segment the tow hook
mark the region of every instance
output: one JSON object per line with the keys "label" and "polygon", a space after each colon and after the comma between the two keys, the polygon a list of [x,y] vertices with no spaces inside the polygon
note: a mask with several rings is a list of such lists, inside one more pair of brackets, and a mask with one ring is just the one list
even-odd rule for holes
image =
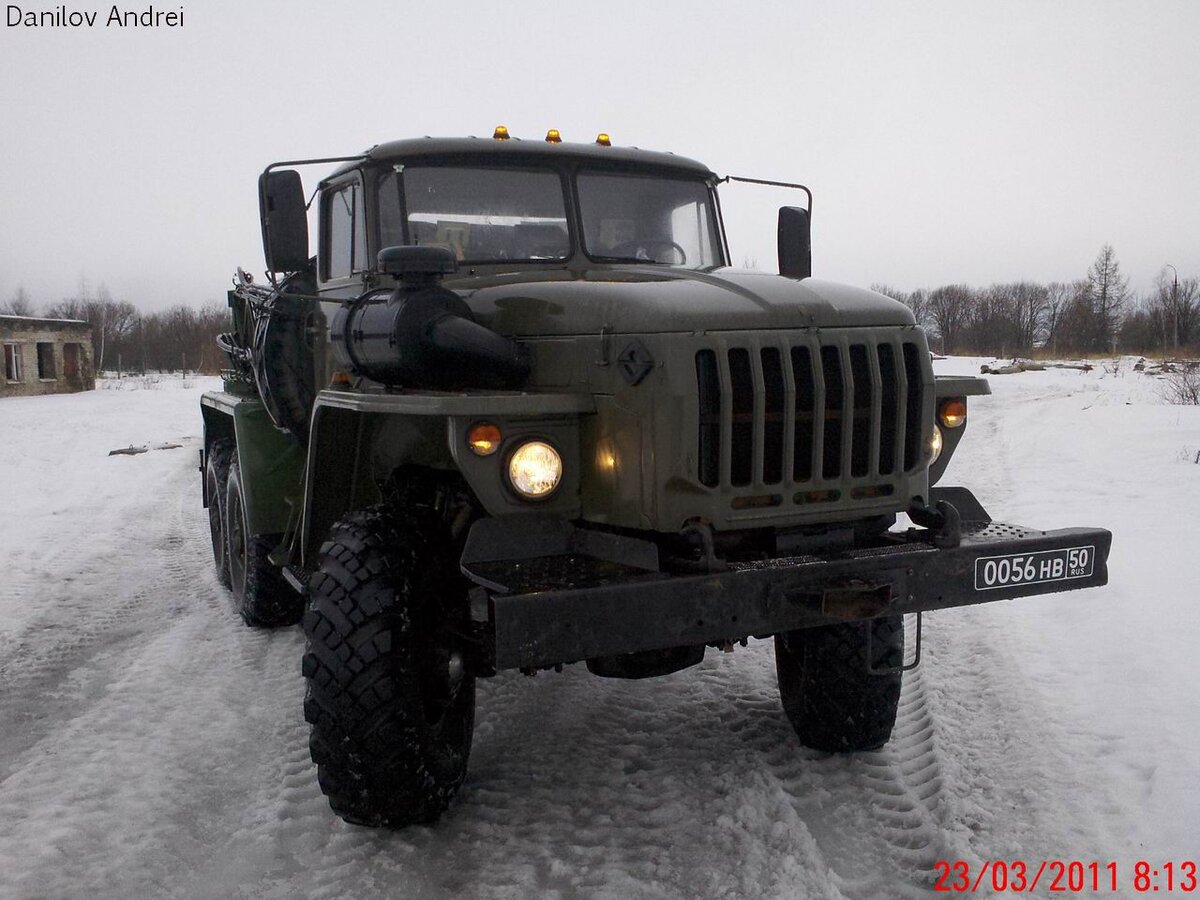
{"label": "tow hook", "polygon": [[935,547],[946,549],[957,547],[961,542],[961,518],[956,508],[950,503],[944,500],[938,500],[935,507],[913,503],[907,511],[909,518],[918,526],[928,529],[932,535],[932,542]]}
{"label": "tow hook", "polygon": [[716,556],[715,549],[715,542],[711,526],[704,522],[696,521],[691,521],[682,529],[681,534],[690,541],[698,541],[703,558],[698,561],[691,561],[689,567],[701,572],[711,573],[727,571],[729,567],[724,560]]}

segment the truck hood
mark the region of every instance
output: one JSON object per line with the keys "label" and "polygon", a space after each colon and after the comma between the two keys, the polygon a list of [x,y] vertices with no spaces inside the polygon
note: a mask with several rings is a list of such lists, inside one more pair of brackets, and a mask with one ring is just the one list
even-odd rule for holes
{"label": "truck hood", "polygon": [[901,303],[875,292],[815,279],[796,280],[775,275],[728,269],[704,271],[643,266],[620,266],[582,270],[563,270],[474,276],[445,283],[463,296],[481,323],[504,335],[527,337],[599,333],[602,327],[615,334],[874,326],[913,326],[913,314]]}

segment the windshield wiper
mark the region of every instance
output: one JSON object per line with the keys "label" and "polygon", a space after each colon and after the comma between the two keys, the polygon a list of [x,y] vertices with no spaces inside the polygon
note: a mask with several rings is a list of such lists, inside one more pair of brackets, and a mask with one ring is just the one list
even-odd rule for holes
{"label": "windshield wiper", "polygon": [[592,258],[597,261],[633,263],[644,263],[659,264],[658,260],[646,257],[621,256],[601,255],[593,255]]}

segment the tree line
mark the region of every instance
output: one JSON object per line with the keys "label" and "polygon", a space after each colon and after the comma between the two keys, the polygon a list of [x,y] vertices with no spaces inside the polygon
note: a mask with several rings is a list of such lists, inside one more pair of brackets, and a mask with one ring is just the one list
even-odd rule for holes
{"label": "tree line", "polygon": [[1180,278],[1168,267],[1162,268],[1149,292],[1141,296],[1130,289],[1111,245],[1104,245],[1084,277],[1075,281],[1044,284],[1026,281],[1001,283],[982,288],[959,284],[903,292],[879,283],[871,288],[905,303],[930,335],[932,346],[943,354],[971,354],[1010,357],[1028,355],[1038,350],[1052,354],[1099,355],[1114,353],[1179,355],[1200,353],[1200,278]]}
{"label": "tree line", "polygon": [[93,359],[96,371],[134,373],[183,371],[214,374],[228,365],[228,360],[215,344],[217,334],[230,330],[229,309],[223,304],[209,304],[198,309],[182,304],[161,311],[142,312],[131,302],[114,298],[102,284],[94,293],[85,285],[73,296],[40,307],[20,286],[8,302],[0,305],[0,314],[83,320],[92,327]]}

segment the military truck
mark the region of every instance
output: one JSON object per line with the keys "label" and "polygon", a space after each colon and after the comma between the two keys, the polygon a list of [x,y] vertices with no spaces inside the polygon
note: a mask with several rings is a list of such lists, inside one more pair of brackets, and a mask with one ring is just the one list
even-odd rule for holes
{"label": "military truck", "polygon": [[[274,163],[258,179],[267,283],[239,271],[228,297],[234,328],[219,341],[231,360],[223,391],[204,394],[201,469],[217,573],[251,626],[301,625],[308,641],[302,663],[312,759],[333,810],[351,823],[396,827],[437,819],[463,782],[472,740],[476,679],[515,669],[530,675],[579,662],[598,677],[657,677],[701,662],[707,650],[773,638],[781,704],[802,745],[834,753],[879,748],[893,731],[902,672],[919,662],[921,612],[1105,584],[1111,534],[1095,527],[1047,531],[994,522],[966,488],[936,486],[967,426],[967,397],[989,393],[981,378],[934,376],[926,337],[907,307],[883,295],[811,277],[811,191],[799,185],[719,176],[698,161],[614,145],[605,134],[592,143],[514,139],[501,127],[492,138],[419,139],[380,144],[357,156]],[[797,188],[806,200],[778,212],[779,275],[731,268],[717,188],[733,179]],[[300,167],[332,165],[307,202]],[[315,255],[309,245],[309,211],[317,221]]]}

